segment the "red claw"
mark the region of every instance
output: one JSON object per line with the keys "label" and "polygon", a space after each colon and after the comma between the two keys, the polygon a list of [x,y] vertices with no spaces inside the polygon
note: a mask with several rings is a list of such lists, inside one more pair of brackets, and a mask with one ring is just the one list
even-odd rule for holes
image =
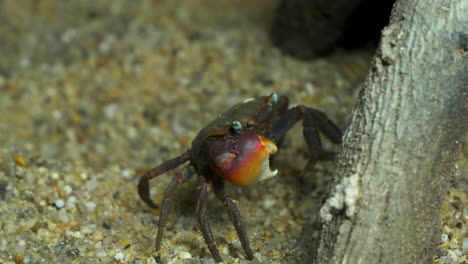
{"label": "red claw", "polygon": [[251,184],[258,180],[266,179],[276,175],[277,170],[271,171],[269,167],[269,156],[277,152],[277,146],[267,138],[257,135],[253,130],[242,135],[237,142],[226,141],[215,141],[210,147],[209,151],[211,168],[219,175],[223,177],[232,183],[238,185],[243,186]]}

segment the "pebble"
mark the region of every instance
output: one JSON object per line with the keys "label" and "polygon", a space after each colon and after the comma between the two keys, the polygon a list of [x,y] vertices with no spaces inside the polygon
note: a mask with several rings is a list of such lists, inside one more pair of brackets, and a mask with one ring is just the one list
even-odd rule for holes
{"label": "pebble", "polygon": [[35,259],[33,255],[27,255],[25,258],[23,263],[26,264],[36,264],[36,263]]}
{"label": "pebble", "polygon": [[65,233],[66,236],[71,237],[78,238],[76,239],[82,238],[82,236],[81,232],[77,231],[73,232],[75,231],[67,230]]}
{"label": "pebble", "polygon": [[84,181],[86,181],[88,178],[88,176],[86,172],[81,172],[80,174],[80,178]]}
{"label": "pebble", "polygon": [[276,200],[272,199],[265,199],[263,202],[263,207],[266,209],[268,209],[272,207],[276,202]]}
{"label": "pebble", "polygon": [[90,201],[91,202],[86,202],[85,204],[88,211],[89,212],[94,212],[95,208],[96,208],[96,204],[94,202]]}
{"label": "pebble", "polygon": [[317,90],[311,82],[306,82],[308,83],[305,83],[304,87],[306,91],[309,95],[315,95],[317,92]]}
{"label": "pebble", "polygon": [[462,250],[464,251],[468,250],[468,238],[464,238],[466,239],[463,239],[462,246]]}
{"label": "pebble", "polygon": [[25,58],[21,58],[19,64],[21,67],[22,68],[27,68],[31,65],[31,61],[29,59]]}
{"label": "pebble", "polygon": [[95,243],[94,247],[95,249],[99,249],[103,247],[103,245],[102,241],[97,241],[99,242]]}
{"label": "pebble", "polygon": [[136,258],[132,260],[131,264],[146,264],[144,262],[137,258]]}
{"label": "pebble", "polygon": [[455,260],[457,260],[459,255],[459,252],[457,251],[449,250],[447,255],[450,259]]}
{"label": "pebble", "polygon": [[77,35],[76,31],[73,29],[68,29],[64,31],[65,32],[61,35],[61,39],[64,43],[68,43],[67,44],[71,42],[73,38]]}
{"label": "pebble", "polygon": [[446,234],[444,232],[441,236],[441,241],[442,243],[446,242],[449,238],[450,237]]}
{"label": "pebble", "polygon": [[93,233],[92,239],[97,242],[98,241],[102,241],[100,240],[104,239],[104,233],[100,232],[101,231],[97,231]]}
{"label": "pebble", "polygon": [[67,256],[72,258],[74,259],[78,257],[80,253],[80,250],[78,249],[69,249],[71,250],[67,250],[66,255],[67,253]]}
{"label": "pebble", "polygon": [[181,259],[191,259],[192,257],[192,256],[189,252],[183,251],[182,251],[178,254],[178,258]]}
{"label": "pebble", "polygon": [[56,180],[60,179],[59,178],[59,173],[55,172],[52,172],[50,175],[51,179]]}
{"label": "pebble", "polygon": [[148,260],[147,258],[146,264],[158,264],[154,258],[149,258]]}
{"label": "pebble", "polygon": [[204,264],[215,264],[215,263],[214,259],[209,257],[205,257],[202,262]]}
{"label": "pebble", "polygon": [[69,185],[67,185],[63,187],[63,190],[64,192],[67,196],[71,194],[73,191],[72,187]]}
{"label": "pebble", "polygon": [[131,243],[128,239],[124,237],[125,238],[121,238],[120,242],[121,246],[125,248],[131,244]]}
{"label": "pebble", "polygon": [[65,202],[61,199],[57,200],[56,200],[54,204],[58,209],[64,208],[63,207],[65,206]]}
{"label": "pebble", "polygon": [[89,234],[93,233],[93,232],[96,228],[95,224],[94,226],[89,225],[91,226],[85,226],[81,228],[81,233],[85,234]]}
{"label": "pebble", "polygon": [[132,175],[132,171],[129,169],[125,169],[123,170],[122,170],[121,174],[123,178],[127,179],[131,179]]}
{"label": "pebble", "polygon": [[7,247],[7,241],[3,239],[1,240],[0,241],[0,251],[6,251]]}
{"label": "pebble", "polygon": [[23,167],[27,165],[27,162],[25,158],[21,156],[16,156],[14,159],[17,165],[21,166]]}
{"label": "pebble", "polygon": [[114,103],[113,103],[106,105],[104,108],[104,112],[106,117],[110,120],[114,119],[115,115],[116,116],[118,109],[118,105]]}
{"label": "pebble", "polygon": [[221,247],[220,250],[221,253],[225,255],[228,255],[229,253],[229,251],[227,247]]}
{"label": "pebble", "polygon": [[67,200],[67,207],[69,208],[74,206],[77,201],[77,198],[74,196],[70,196]]}
{"label": "pebble", "polygon": [[120,252],[119,252],[114,255],[114,259],[118,261],[123,259],[124,258],[124,254]]}
{"label": "pebble", "polygon": [[62,118],[62,112],[57,109],[53,111],[52,114],[53,118],[57,119],[58,120]]}
{"label": "pebble", "polygon": [[17,253],[14,258],[15,263],[20,264],[18,263],[23,263],[24,261],[24,255],[23,255],[19,253]]}
{"label": "pebble", "polygon": [[283,222],[283,221],[280,220],[276,220],[272,222],[272,225],[275,230],[276,231],[280,233],[285,231],[287,227]]}

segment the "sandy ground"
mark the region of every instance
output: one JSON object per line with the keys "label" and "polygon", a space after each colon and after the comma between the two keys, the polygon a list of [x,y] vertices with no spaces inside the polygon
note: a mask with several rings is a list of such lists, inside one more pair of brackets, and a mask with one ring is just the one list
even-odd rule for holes
{"label": "sandy ground", "polygon": [[[187,150],[196,133],[217,115],[242,99],[274,92],[288,95],[294,105],[300,103],[325,111],[344,130],[359,86],[367,70],[372,51],[336,52],[328,57],[309,62],[300,62],[283,55],[269,42],[266,33],[276,1],[261,0],[253,1],[178,0],[154,1],[0,1],[0,263],[151,263],[159,209],[151,210],[139,200],[136,190],[137,179],[148,169]],[[301,171],[308,158],[298,125],[289,134],[273,165],[280,170],[279,177],[245,188],[230,187],[227,191],[239,198],[243,219],[256,255],[254,262],[247,261],[224,207],[214,198],[208,204],[212,227],[223,258],[230,263],[296,263],[298,258],[294,248],[301,234],[301,226],[317,214],[326,184],[331,180],[331,162],[321,162],[313,172],[302,175]],[[161,252],[163,263],[214,263],[204,243],[195,218],[195,181],[178,186]],[[461,156],[461,177],[456,179],[444,207],[444,231],[436,263],[460,263],[467,251],[467,201],[466,158]],[[151,181],[154,200],[159,203],[173,171]],[[331,143],[324,141],[325,148],[334,149]]]}

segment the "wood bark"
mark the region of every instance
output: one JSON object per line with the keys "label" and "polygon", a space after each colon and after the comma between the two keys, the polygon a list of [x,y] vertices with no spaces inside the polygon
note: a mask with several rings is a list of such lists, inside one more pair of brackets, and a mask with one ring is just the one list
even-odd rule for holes
{"label": "wood bark", "polygon": [[353,110],[350,125],[346,131],[334,173],[337,180],[320,212],[322,229],[316,245],[309,245],[307,263],[431,263],[441,234],[439,210],[453,175],[456,171],[456,160],[468,123],[468,8],[466,0],[398,0],[393,9],[389,25],[383,29],[380,43],[367,77],[361,89],[358,101]]}

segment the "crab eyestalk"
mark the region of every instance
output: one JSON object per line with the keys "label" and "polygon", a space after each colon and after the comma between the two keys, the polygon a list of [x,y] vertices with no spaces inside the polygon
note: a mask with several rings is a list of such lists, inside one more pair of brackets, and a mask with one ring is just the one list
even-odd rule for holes
{"label": "crab eyestalk", "polygon": [[277,170],[271,171],[269,165],[269,156],[277,153],[277,146],[270,140],[251,131],[240,136],[238,142],[222,141],[216,141],[212,143],[209,149],[210,163],[211,168],[219,175],[223,177],[232,183],[237,185],[244,186],[249,185],[257,181],[271,178],[277,174]]}

